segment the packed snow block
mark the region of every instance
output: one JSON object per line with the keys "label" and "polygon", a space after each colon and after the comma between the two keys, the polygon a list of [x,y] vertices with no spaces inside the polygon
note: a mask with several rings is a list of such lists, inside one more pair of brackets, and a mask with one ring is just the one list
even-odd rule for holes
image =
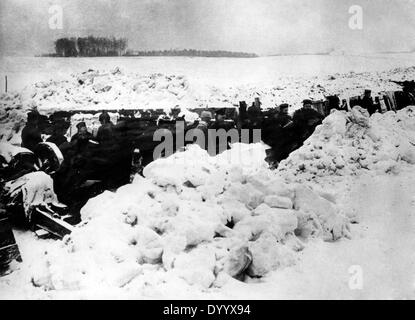
{"label": "packed snow block", "polygon": [[233,229],[237,237],[247,240],[252,240],[258,238],[262,233],[267,232],[273,235],[275,239],[279,241],[285,238],[288,233],[293,232],[297,227],[297,218],[292,210],[288,210],[271,208],[264,204],[257,208],[258,209],[255,216],[250,216],[245,218],[236,224]]}
{"label": "packed snow block", "polygon": [[187,245],[187,241],[185,236],[171,233],[162,238],[164,243],[162,256],[162,263],[165,270],[171,270],[174,266],[174,262],[176,258],[180,253],[184,251]]}
{"label": "packed snow block", "polygon": [[294,197],[294,191],[293,186],[289,184],[284,182],[282,178],[281,178],[277,176],[272,178],[268,184],[268,188],[269,192],[268,195],[276,195],[281,197],[285,197],[291,199],[295,198]]}
{"label": "packed snow block", "polygon": [[234,183],[224,191],[223,196],[235,199],[243,203],[250,209],[254,209],[263,202],[264,197],[264,193],[257,189],[250,183],[244,183],[246,184],[238,183]]}
{"label": "packed snow block", "polygon": [[107,92],[111,90],[112,86],[105,82],[105,80],[97,82],[92,86],[92,88],[95,92],[96,93],[103,93]]}
{"label": "packed snow block", "polygon": [[242,168],[244,175],[249,175],[253,177],[257,173],[258,173],[263,169],[267,169],[268,165],[265,160],[265,158],[267,146],[262,143],[249,144],[241,143],[235,143],[231,145],[231,149],[225,151],[215,157],[215,161],[218,165],[220,167],[224,166],[229,167],[236,166]]}
{"label": "packed snow block", "polygon": [[219,200],[220,202],[222,207],[226,217],[227,217],[228,221],[232,221],[236,223],[240,221],[246,217],[250,216],[251,212],[250,211],[246,206],[246,205],[241,202],[229,197],[223,197]]}
{"label": "packed snow block", "polygon": [[187,242],[187,246],[194,246],[199,244],[204,241],[211,241],[215,235],[218,226],[226,223],[226,218],[222,212],[222,208],[218,205],[210,205],[202,203],[197,203],[188,201],[184,201],[180,207],[177,216],[174,217],[168,220],[165,227],[166,232],[173,232],[185,236]]}
{"label": "packed snow block", "polygon": [[174,262],[174,270],[178,275],[184,279],[191,285],[200,285],[205,288],[209,288],[215,280],[214,270],[216,261],[215,253],[213,249],[206,246],[200,246],[187,253],[185,252],[180,253],[176,258]]}
{"label": "packed snow block", "polygon": [[139,256],[138,263],[145,263],[156,264],[161,262],[162,255],[163,251],[163,245],[162,238],[154,231],[149,228],[141,226],[137,226],[135,229],[135,233],[129,243],[135,246],[139,252]]}
{"label": "packed snow block", "polygon": [[244,243],[236,246],[230,249],[225,259],[224,266],[223,270],[232,277],[237,279],[241,279],[246,269],[248,268],[252,261],[252,257],[247,244]]}
{"label": "packed snow block", "polygon": [[315,186],[317,187],[313,187],[313,190],[321,197],[329,201],[334,204],[338,203],[337,202],[336,198],[336,194],[330,191],[320,188],[322,187]]}
{"label": "packed snow block", "polygon": [[363,127],[369,127],[369,114],[367,110],[359,106],[356,106],[352,108],[350,112],[350,118],[352,122],[357,124]]}
{"label": "packed snow block", "polygon": [[125,286],[135,279],[135,278],[143,273],[142,269],[135,263],[133,262],[129,262],[127,263],[121,263],[117,265],[115,270],[113,270],[109,276],[108,281],[111,285],[116,287],[121,288]]}
{"label": "packed snow block", "polygon": [[277,242],[273,236],[268,233],[264,233],[255,241],[249,243],[249,251],[252,257],[252,262],[246,271],[250,276],[257,277],[261,277],[274,270],[295,264],[296,258],[295,260],[294,252],[285,246]]}
{"label": "packed snow block", "polygon": [[318,218],[316,214],[312,212],[304,212],[300,210],[295,211],[297,218],[297,227],[294,232],[296,236],[302,238],[302,239],[315,238],[322,236],[323,230]]}
{"label": "packed snow block", "polygon": [[216,173],[217,174],[212,174],[206,181],[203,185],[201,185],[196,188],[197,190],[200,194],[203,200],[207,201],[205,200],[213,201],[221,194],[222,194],[225,189],[225,185],[226,181],[223,179],[223,175]]}
{"label": "packed snow block", "polygon": [[293,204],[290,198],[286,197],[283,197],[275,195],[269,195],[264,198],[264,203],[268,205],[269,207],[274,208],[292,209],[293,208]]}
{"label": "packed snow block", "polygon": [[295,192],[294,209],[302,211],[306,213],[314,213],[317,217],[323,232],[323,238],[328,241],[332,240],[336,240],[343,237],[350,237],[350,225],[348,219],[340,214],[339,213],[334,204],[321,197],[310,188],[303,185],[297,185]]}
{"label": "packed snow block", "polygon": [[235,166],[231,166],[226,172],[226,179],[231,183],[243,181],[244,177],[243,170],[241,167]]}
{"label": "packed snow block", "polygon": [[269,184],[269,178],[263,176],[264,172],[258,172],[257,174],[248,176],[246,179],[246,184],[251,187],[255,188],[256,190],[262,194],[266,195],[271,193],[270,187]]}
{"label": "packed snow block", "polygon": [[316,134],[319,134],[321,132],[322,136],[326,138],[330,138],[334,136],[335,135],[343,136],[346,132],[346,128],[347,118],[345,113],[338,111],[334,111],[334,112],[324,119],[321,126],[318,126],[315,131]]}
{"label": "packed snow block", "polygon": [[378,161],[372,164],[370,164],[369,168],[371,169],[373,174],[379,174],[392,173],[396,173],[397,171],[398,170],[396,161],[390,160],[380,160],[382,161]]}
{"label": "packed snow block", "polygon": [[196,145],[192,145],[187,148],[186,152],[178,152],[167,158],[160,159],[151,163],[144,168],[143,173],[146,178],[154,181],[157,185],[162,186],[172,185],[181,188],[186,182],[190,182],[195,187],[203,185],[208,178],[211,172],[215,171],[213,166],[210,165],[209,156],[207,152]]}
{"label": "packed snow block", "polygon": [[410,164],[415,164],[415,144],[411,144],[410,142],[406,141],[404,142],[402,142],[399,147],[399,153],[403,161],[405,161]]}

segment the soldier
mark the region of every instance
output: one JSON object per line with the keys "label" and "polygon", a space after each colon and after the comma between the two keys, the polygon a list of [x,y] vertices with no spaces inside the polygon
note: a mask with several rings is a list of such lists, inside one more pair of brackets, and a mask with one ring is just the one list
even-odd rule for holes
{"label": "soldier", "polygon": [[224,108],[217,110],[215,114],[215,121],[208,127],[210,128],[218,130],[219,129],[223,129],[228,130],[232,128],[233,128],[232,124],[226,122],[226,109]]}
{"label": "soldier", "polygon": [[212,114],[209,110],[204,110],[203,112],[202,110],[200,117],[201,119],[197,125],[196,128],[189,130],[193,131],[194,136],[193,143],[198,143],[201,148],[206,150],[208,147],[208,130],[211,125],[212,119]]}
{"label": "soldier", "polygon": [[360,102],[361,103],[361,107],[365,109],[369,112],[369,115],[371,115],[376,112],[377,109],[375,105],[374,104],[371,94],[371,90],[366,89],[364,92],[364,95]]}
{"label": "soldier", "polygon": [[283,128],[291,124],[292,122],[292,118],[288,113],[289,105],[287,104],[281,104],[279,107],[279,112],[276,117],[276,124]]}
{"label": "soldier", "polygon": [[99,116],[99,120],[101,124],[102,125],[98,128],[97,137],[97,141],[101,143],[106,142],[112,141],[113,137],[113,132],[114,124],[111,122],[109,114],[105,111]]}
{"label": "soldier", "polygon": [[329,115],[333,109],[338,110],[340,110],[340,100],[338,96],[336,95],[332,95],[334,96],[329,96],[326,98],[328,103],[327,107],[327,111],[326,111],[325,115]]}
{"label": "soldier", "polygon": [[32,151],[34,151],[35,148],[37,144],[43,141],[41,137],[41,132],[39,128],[39,117],[40,117],[39,113],[35,111],[32,111],[28,113],[27,119],[27,123],[23,130],[22,129],[21,137],[22,141],[21,146],[28,149]]}
{"label": "soldier", "polygon": [[52,135],[45,141],[53,143],[60,148],[60,147],[62,144],[67,142],[67,139],[64,134],[66,133],[65,123],[63,122],[58,122],[54,124],[53,131]]}
{"label": "soldier", "polygon": [[83,122],[79,122],[76,126],[77,130],[77,133],[74,134],[71,139],[71,142],[75,142],[79,139],[83,139],[82,140],[86,139],[90,139],[92,138],[92,134],[89,132],[88,132],[86,124],[82,121]]}
{"label": "soldier", "polygon": [[304,141],[306,139],[311,135],[317,125],[321,124],[324,117],[318,112],[312,108],[312,101],[308,99],[303,101],[303,108],[296,110],[293,116],[293,125],[295,126],[296,132],[299,136],[300,139]]}
{"label": "soldier", "polygon": [[200,115],[201,120],[198,125],[198,128],[202,128],[202,129],[206,127],[206,128],[210,126],[212,119],[212,113],[209,111],[206,110],[201,112],[201,117]]}

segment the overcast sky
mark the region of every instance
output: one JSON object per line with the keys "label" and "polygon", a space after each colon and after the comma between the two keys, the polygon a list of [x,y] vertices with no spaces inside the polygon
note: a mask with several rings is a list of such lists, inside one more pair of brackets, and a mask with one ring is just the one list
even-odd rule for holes
{"label": "overcast sky", "polygon": [[[2,55],[30,55],[48,52],[53,52],[53,41],[62,36],[83,36],[88,35],[126,37],[129,41],[129,48],[138,50],[179,48],[212,49],[253,52],[260,54],[320,52],[332,49],[351,51],[403,51],[415,49],[415,0],[116,0],[0,0],[0,49]],[[349,28],[349,8],[353,5],[360,5],[363,10],[363,30],[353,30]],[[51,15],[48,11],[51,5],[61,5],[63,12],[63,28],[59,30],[50,30],[49,21]]]}

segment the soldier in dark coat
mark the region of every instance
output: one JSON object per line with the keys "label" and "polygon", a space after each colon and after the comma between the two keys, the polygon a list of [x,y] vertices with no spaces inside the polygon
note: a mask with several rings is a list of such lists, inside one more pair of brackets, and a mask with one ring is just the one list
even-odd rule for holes
{"label": "soldier in dark coat", "polygon": [[293,115],[293,123],[296,132],[299,138],[303,141],[307,139],[313,132],[316,126],[322,123],[324,117],[318,112],[312,108],[312,101],[308,99],[303,101],[303,107],[300,109],[295,111]]}
{"label": "soldier in dark coat", "polygon": [[110,117],[108,113],[104,111],[99,117],[99,120],[101,124],[102,125],[98,128],[97,137],[96,136],[97,141],[101,143],[112,142],[112,141],[114,137],[114,124],[111,122]]}
{"label": "soldier in dark coat", "polygon": [[336,95],[332,95],[334,96],[329,96],[326,98],[328,103],[327,108],[326,115],[329,115],[333,109],[337,110],[341,110],[340,104],[340,100],[338,96]]}
{"label": "soldier in dark coat", "polygon": [[66,131],[65,123],[60,122],[56,122],[54,126],[52,135],[45,141],[53,143],[59,147],[64,143],[68,142],[66,137],[63,135],[67,132]]}
{"label": "soldier in dark coat", "polygon": [[292,118],[288,113],[289,105],[287,104],[281,104],[279,107],[279,112],[276,117],[276,124],[283,128],[290,124],[292,122]]}
{"label": "soldier in dark coat", "polygon": [[21,146],[30,150],[33,151],[38,143],[43,142],[42,138],[41,137],[41,132],[39,128],[39,117],[40,117],[39,113],[35,111],[28,112],[27,123],[26,125],[22,131],[21,136],[22,141]]}
{"label": "soldier in dark coat", "polygon": [[76,142],[79,138],[84,139],[92,139],[93,135],[89,132],[88,131],[85,122],[80,122],[76,125],[77,131],[78,132],[74,134],[71,139],[71,142]]}
{"label": "soldier in dark coat", "polygon": [[374,104],[373,99],[371,95],[371,90],[365,90],[363,98],[361,100],[361,107],[365,109],[369,112],[369,115],[371,115],[376,112],[377,108],[378,107]]}

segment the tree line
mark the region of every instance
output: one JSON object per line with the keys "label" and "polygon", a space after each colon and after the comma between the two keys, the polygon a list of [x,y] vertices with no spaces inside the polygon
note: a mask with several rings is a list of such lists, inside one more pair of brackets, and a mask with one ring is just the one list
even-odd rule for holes
{"label": "tree line", "polygon": [[127,50],[128,39],[123,38],[117,39],[114,37],[99,37],[89,36],[87,37],[66,37],[57,39],[54,43],[55,47],[55,53],[49,54],[44,54],[41,56],[58,57],[88,57],[111,56],[179,56],[202,57],[227,57],[250,58],[259,57],[255,53],[237,52],[218,50],[206,50],[184,49],[156,50],[143,51],[131,50]]}
{"label": "tree line", "polygon": [[60,38],[55,41],[55,52],[54,56],[65,57],[74,57],[78,56],[85,57],[108,56],[123,56],[126,52],[128,40],[124,38],[117,39],[114,37],[110,38],[104,37],[99,37],[89,36],[87,37],[82,37]]}
{"label": "tree line", "polygon": [[184,49],[172,49],[168,50],[158,50],[142,51],[138,51],[128,50],[124,56],[179,56],[202,57],[232,57],[247,58],[251,58],[258,57],[258,55],[251,53],[239,52],[235,52],[220,50],[206,50]]}

